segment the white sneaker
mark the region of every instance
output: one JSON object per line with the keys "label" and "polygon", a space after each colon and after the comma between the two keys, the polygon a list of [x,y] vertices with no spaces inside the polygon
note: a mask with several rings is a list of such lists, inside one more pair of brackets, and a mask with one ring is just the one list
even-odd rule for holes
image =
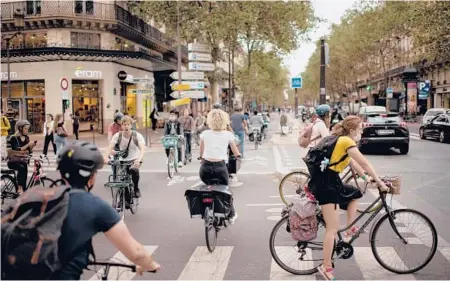
{"label": "white sneaker", "polygon": [[236,211],[235,214],[232,218],[229,219],[230,224],[234,224],[237,218],[238,218],[238,214]]}
{"label": "white sneaker", "polygon": [[181,161],[178,162],[178,166],[179,168],[183,167],[183,165]]}

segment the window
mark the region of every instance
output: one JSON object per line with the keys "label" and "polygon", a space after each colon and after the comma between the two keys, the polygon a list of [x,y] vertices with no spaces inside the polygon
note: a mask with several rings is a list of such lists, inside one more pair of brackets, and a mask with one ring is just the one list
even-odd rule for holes
{"label": "window", "polygon": [[29,0],[27,1],[26,2],[26,14],[29,15],[37,15],[41,14],[41,0]]}
{"label": "window", "polygon": [[131,42],[121,38],[117,37],[115,39],[115,50],[128,51],[134,51],[135,49],[135,45]]}
{"label": "window", "polygon": [[45,83],[43,80],[40,80],[36,81],[26,81],[26,96],[45,96]]}
{"label": "window", "polygon": [[78,14],[86,14],[93,15],[94,13],[94,3],[93,1],[85,0],[79,0],[75,1],[75,13]]}
{"label": "window", "polygon": [[75,48],[94,49],[100,49],[100,34],[94,33],[89,33],[71,32],[71,47]]}

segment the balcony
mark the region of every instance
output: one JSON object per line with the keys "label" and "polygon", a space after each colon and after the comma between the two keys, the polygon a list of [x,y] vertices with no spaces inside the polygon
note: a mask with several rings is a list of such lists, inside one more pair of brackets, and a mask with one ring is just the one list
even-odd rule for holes
{"label": "balcony", "polygon": [[[57,28],[70,28],[109,31],[140,44],[146,47],[155,49],[164,54],[171,56],[176,56],[176,42],[157,29],[135,16],[125,9],[115,4],[102,3],[93,1],[76,1],[60,0],[58,1],[25,1],[1,3],[1,20],[2,24],[1,29],[2,32],[10,32],[15,31],[13,16],[14,12],[18,9],[25,12],[25,24],[24,31],[31,30]],[[182,50],[183,59],[187,61],[187,48],[183,45]]]}

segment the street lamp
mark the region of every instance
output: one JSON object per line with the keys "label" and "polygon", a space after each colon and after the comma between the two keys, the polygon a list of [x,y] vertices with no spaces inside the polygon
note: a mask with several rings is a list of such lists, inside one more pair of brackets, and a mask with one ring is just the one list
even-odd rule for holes
{"label": "street lamp", "polygon": [[14,19],[14,26],[16,29],[18,31],[11,36],[12,37],[6,38],[7,64],[7,70],[8,76],[7,81],[8,101],[8,107],[12,106],[11,105],[11,97],[10,78],[11,74],[10,69],[10,44],[11,40],[15,38],[16,36],[20,34],[20,29],[21,31],[24,27],[24,18],[25,16],[23,12],[19,9],[17,9],[14,13],[13,17]]}

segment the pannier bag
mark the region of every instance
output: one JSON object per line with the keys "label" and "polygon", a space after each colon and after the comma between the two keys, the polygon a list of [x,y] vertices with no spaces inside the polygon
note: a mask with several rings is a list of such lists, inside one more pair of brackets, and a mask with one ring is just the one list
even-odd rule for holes
{"label": "pannier bag", "polygon": [[232,193],[226,185],[203,185],[191,188],[185,191],[185,195],[190,213],[191,218],[200,216],[203,217],[205,208],[209,203],[204,203],[202,198],[213,198],[214,210],[214,215],[221,217],[227,217],[230,212],[230,208],[232,200]]}
{"label": "pannier bag", "polygon": [[316,213],[316,203],[304,197],[300,202],[293,204],[293,205],[289,212],[289,218],[290,230],[292,238],[297,241],[309,241],[317,237],[318,227]]}

